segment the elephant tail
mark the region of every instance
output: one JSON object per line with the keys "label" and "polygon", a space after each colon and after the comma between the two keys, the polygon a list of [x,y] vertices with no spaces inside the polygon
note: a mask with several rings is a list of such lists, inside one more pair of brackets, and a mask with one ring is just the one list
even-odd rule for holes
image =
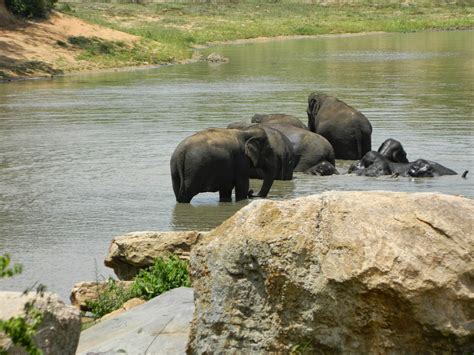
{"label": "elephant tail", "polygon": [[186,153],[182,152],[172,159],[172,166],[171,170],[172,178],[172,183],[174,192],[177,202],[189,202],[186,197],[185,180],[184,172],[185,170],[185,159]]}

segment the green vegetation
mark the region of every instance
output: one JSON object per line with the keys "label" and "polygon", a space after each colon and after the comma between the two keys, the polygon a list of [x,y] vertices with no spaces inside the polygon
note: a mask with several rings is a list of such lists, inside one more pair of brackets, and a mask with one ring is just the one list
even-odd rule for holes
{"label": "green vegetation", "polygon": [[[28,354],[35,355],[39,355],[43,353],[36,345],[33,339],[39,327],[43,320],[43,313],[34,307],[34,301],[25,304],[24,310],[25,314],[24,316],[12,317],[7,320],[0,320],[0,331],[6,334],[12,340],[13,344],[21,346],[26,350]],[[7,253],[3,255],[0,255],[0,278],[5,277],[11,277],[22,272],[22,266],[19,264],[13,265],[13,268],[9,267],[10,263],[10,257]],[[40,285],[37,291],[38,293],[42,294],[45,287]],[[0,347],[0,355],[7,354],[6,350]]]}
{"label": "green vegetation", "polygon": [[15,15],[19,17],[28,18],[47,18],[49,13],[52,11],[57,0],[6,0],[6,5],[10,12]]}
{"label": "green vegetation", "polygon": [[158,295],[171,289],[183,286],[187,287],[191,286],[188,270],[187,262],[180,259],[176,256],[173,255],[166,259],[157,258],[152,266],[146,270],[141,270],[135,278],[132,286],[131,291],[134,296],[148,300]]}
{"label": "green vegetation", "polygon": [[94,318],[99,318],[121,307],[128,300],[136,297],[148,300],[161,294],[171,289],[183,286],[190,287],[190,282],[187,262],[180,259],[173,254],[166,258],[157,258],[152,266],[147,269],[141,270],[135,278],[130,288],[125,288],[116,283],[113,279],[109,278],[104,289],[98,292],[98,299],[87,302],[87,306],[89,307]]}
{"label": "green vegetation", "polygon": [[[375,31],[400,32],[473,28],[474,21],[473,7],[458,5],[434,5],[430,2],[420,1],[420,5],[374,5],[366,4],[321,6],[309,4],[261,3],[193,4],[121,4],[99,3],[69,4],[61,9],[66,12],[88,21],[139,36],[143,39],[141,48],[129,56],[139,61],[145,56],[149,62],[190,59],[193,46],[206,44],[211,42],[264,37],[350,33]],[[114,58],[122,56],[120,49],[111,53]],[[167,53],[158,60],[153,60],[154,56],[161,52]],[[102,55],[89,52],[88,59]],[[155,50],[155,54],[145,55],[149,49]],[[155,47],[155,43],[159,43],[159,48]]]}

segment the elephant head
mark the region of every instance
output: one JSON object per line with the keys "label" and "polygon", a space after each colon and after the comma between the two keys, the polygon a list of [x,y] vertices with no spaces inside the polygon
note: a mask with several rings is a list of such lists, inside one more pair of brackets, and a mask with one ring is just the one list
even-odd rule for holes
{"label": "elephant head", "polygon": [[390,138],[385,140],[379,148],[377,153],[379,153],[388,159],[393,162],[400,163],[408,163],[407,155],[401,143],[394,139]]}
{"label": "elephant head", "polygon": [[264,181],[258,196],[264,197],[267,195],[272,185],[276,175],[275,158],[275,154],[270,144],[267,134],[263,128],[256,126],[250,126],[242,131],[245,140],[244,145],[244,150],[245,154],[249,159],[254,168],[260,171]]}

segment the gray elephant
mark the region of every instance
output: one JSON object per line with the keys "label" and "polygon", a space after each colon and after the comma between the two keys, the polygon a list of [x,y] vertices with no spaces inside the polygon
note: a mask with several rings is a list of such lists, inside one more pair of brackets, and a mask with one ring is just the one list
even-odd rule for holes
{"label": "gray elephant", "polygon": [[242,200],[252,196],[249,190],[249,178],[251,168],[261,169],[264,179],[260,192],[258,193],[258,197],[266,197],[273,183],[275,174],[274,161],[274,154],[269,142],[268,137],[264,129],[257,127],[251,127],[245,130],[212,128],[204,130],[184,139],[176,148],[172,155],[170,163],[173,189],[178,203],[189,203],[195,195],[201,192],[219,192],[220,202],[228,202],[232,200],[232,191],[235,187],[235,197],[236,201]]}
{"label": "gray elephant", "polygon": [[406,163],[401,163],[393,162],[379,152],[369,151],[364,156],[359,162],[355,163],[349,168],[348,173],[353,173],[362,176],[371,176],[375,177],[385,175],[419,177],[432,177],[446,175],[456,175],[456,172],[435,162],[423,159],[419,159],[415,161]]}
{"label": "gray elephant", "polygon": [[400,142],[392,138],[389,138],[382,143],[378,150],[378,152],[392,162],[399,163],[408,163],[407,154]]}
{"label": "gray elephant", "polygon": [[256,114],[252,117],[251,122],[256,123],[272,123],[285,124],[304,129],[308,131],[308,128],[301,120],[294,116],[285,114]]}
{"label": "gray elephant", "polygon": [[307,110],[308,120],[308,127],[310,131],[320,134],[330,142],[334,149],[335,155],[337,159],[343,159],[352,160],[361,159],[367,152],[371,150],[371,141],[372,127],[368,119],[362,113],[350,106],[335,97],[319,93],[311,93],[308,98],[308,106]]}
{"label": "gray elephant", "polygon": [[[294,168],[298,162],[298,158],[295,154],[291,143],[286,136],[279,131],[263,124],[250,124],[246,122],[236,122],[228,125],[227,128],[232,128],[244,130],[250,129],[253,127],[264,129],[266,133],[273,152],[273,157],[274,161],[273,164],[275,173],[274,180],[292,180]],[[250,178],[260,179],[264,179],[264,174],[261,168],[251,168],[250,173]]]}
{"label": "gray elephant", "polygon": [[[269,122],[262,125],[279,132],[284,135],[291,144],[296,160],[294,167],[294,172],[303,172],[316,175],[329,175],[337,173],[335,166],[335,162],[334,151],[331,145],[325,138],[318,134],[291,125]],[[231,123],[228,127],[248,127],[252,125],[244,122]],[[328,164],[317,165],[326,161]],[[329,163],[333,168],[329,168]]]}

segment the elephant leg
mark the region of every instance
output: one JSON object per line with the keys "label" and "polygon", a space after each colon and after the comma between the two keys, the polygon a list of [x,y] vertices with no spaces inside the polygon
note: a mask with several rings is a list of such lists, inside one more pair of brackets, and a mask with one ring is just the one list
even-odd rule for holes
{"label": "elephant leg", "polygon": [[242,177],[238,179],[237,180],[235,187],[235,197],[236,201],[247,199],[249,192],[249,178],[247,177]]}
{"label": "elephant leg", "polygon": [[232,189],[228,190],[220,190],[219,193],[219,197],[220,197],[219,201],[222,202],[232,202]]}

